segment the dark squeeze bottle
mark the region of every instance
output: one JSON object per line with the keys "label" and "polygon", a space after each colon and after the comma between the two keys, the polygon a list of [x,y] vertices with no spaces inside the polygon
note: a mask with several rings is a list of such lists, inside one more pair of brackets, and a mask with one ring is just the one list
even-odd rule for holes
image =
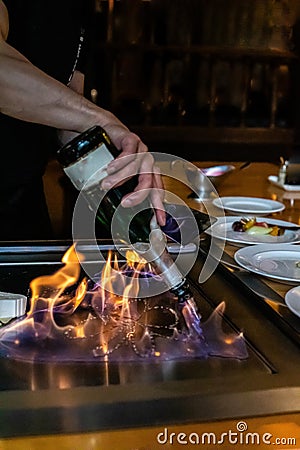
{"label": "dark squeeze bottle", "polygon": [[119,153],[104,130],[99,126],[94,126],[76,137],[57,151],[57,159],[62,165],[66,174],[77,189],[82,192],[92,210],[96,211],[96,220],[109,231],[114,219],[114,231],[120,241],[132,245],[133,249],[150,264],[157,274],[161,276],[168,287],[182,304],[191,298],[191,293],[187,282],[178,269],[166,248],[164,236],[156,221],[154,212],[148,198],[141,204],[136,207],[123,208],[120,204],[123,196],[128,193],[132,192],[137,183],[137,176],[133,177],[118,187],[112,188],[104,193],[100,186],[101,182],[107,175],[106,167]]}

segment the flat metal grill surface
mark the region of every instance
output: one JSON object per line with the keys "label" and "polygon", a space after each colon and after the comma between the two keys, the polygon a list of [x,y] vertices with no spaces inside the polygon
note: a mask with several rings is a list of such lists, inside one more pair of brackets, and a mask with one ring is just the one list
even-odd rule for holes
{"label": "flat metal grill surface", "polygon": [[[189,276],[195,298],[204,321],[224,298],[227,305],[224,318],[224,331],[243,331],[249,353],[249,359],[240,360],[212,357],[204,360],[198,359],[155,362],[125,363],[66,363],[62,364],[28,363],[0,358],[0,434],[4,436],[97,430],[141,426],[162,423],[194,422],[283,412],[300,411],[299,388],[300,355],[297,346],[276,327],[243,292],[226,279],[223,272],[218,270],[208,281],[199,287],[196,277],[203,263],[200,255]],[[60,261],[65,249],[65,244],[59,248],[43,246],[28,248],[0,248],[0,290],[27,294],[30,281],[37,276],[54,273],[61,265]],[[71,413],[72,420],[66,420],[65,414]],[[144,413],[137,414],[137,411],[148,411]]]}
{"label": "flat metal grill surface", "polygon": [[[206,359],[194,359],[175,361],[148,362],[142,359],[136,363],[111,363],[104,365],[101,359],[95,358],[95,363],[63,363],[59,364],[49,363],[28,363],[0,358],[1,390],[14,389],[32,389],[33,384],[35,390],[49,388],[59,388],[63,378],[69,387],[90,386],[109,384],[154,383],[160,381],[182,380],[233,376],[238,371],[240,375],[249,371],[272,373],[272,367],[264,358],[260,356],[258,350],[248,345],[249,358],[244,360],[210,357]],[[5,265],[0,265],[0,290],[29,295],[29,284],[32,279],[42,275],[52,274],[62,266],[60,262],[61,253],[52,252],[48,254],[27,252],[21,259],[22,264],[15,264],[21,261],[17,255],[5,255],[4,259],[8,260]],[[194,287],[193,289],[194,296],[204,321],[210,316],[214,308]],[[232,325],[224,321],[224,332],[239,332]],[[103,263],[97,267],[97,271],[101,271]]]}

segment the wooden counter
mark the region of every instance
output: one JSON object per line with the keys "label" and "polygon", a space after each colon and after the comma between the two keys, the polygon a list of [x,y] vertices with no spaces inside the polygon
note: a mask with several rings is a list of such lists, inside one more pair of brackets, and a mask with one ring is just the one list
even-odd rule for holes
{"label": "wooden counter", "polygon": [[[300,192],[294,193],[286,192],[271,185],[267,179],[269,175],[277,175],[279,167],[272,163],[256,162],[251,164],[242,170],[238,170],[243,164],[243,162],[225,162],[224,164],[231,164],[236,166],[236,170],[229,175],[223,182],[218,190],[219,196],[231,196],[236,195],[260,197],[267,198],[280,201],[284,203],[286,207],[284,211],[272,216],[277,218],[300,223]],[[61,181],[63,176],[62,170],[56,161],[51,161],[48,166],[44,179],[45,190],[50,214],[54,229],[56,238],[66,238],[66,232],[70,227],[70,222],[72,215],[72,211],[70,211],[70,199],[65,191]],[[166,191],[170,191],[180,197],[191,207],[201,210],[205,210],[203,204],[187,198],[191,191],[189,187],[185,184],[176,180],[179,171],[174,170],[172,174],[175,178],[168,177],[164,176],[164,183]],[[211,162],[195,162],[194,164],[202,168],[224,163],[220,162],[209,161]],[[170,170],[169,163],[162,163],[162,172]],[[218,215],[218,209],[214,212]]]}
{"label": "wooden counter", "polygon": [[[285,209],[281,212],[265,216],[283,220],[289,221],[300,224],[300,192],[289,192],[271,184],[267,178],[271,175],[278,175],[279,166],[271,163],[255,162],[250,164],[242,170],[238,170],[243,164],[243,162],[212,162],[194,162],[194,164],[201,168],[209,167],[214,165],[231,164],[237,168],[227,176],[221,184],[217,191],[220,197],[225,196],[246,196],[270,199],[281,202],[285,205]],[[174,178],[168,176],[164,176],[164,185],[168,196],[168,191],[174,193],[191,207],[204,212],[208,212],[207,208],[209,205],[209,213],[213,212],[214,217],[221,215],[221,210],[213,206],[212,201],[217,196],[213,194],[210,200],[199,201],[188,197],[192,191],[185,183],[179,182],[176,178],[180,173],[174,171]],[[278,293],[283,299],[285,294],[294,285],[286,284],[269,280],[267,278],[254,275]],[[224,251],[232,257],[239,247],[226,244]],[[276,308],[275,304],[271,306]],[[226,215],[233,215],[229,213]]]}
{"label": "wooden counter", "polygon": [[[276,164],[259,162],[252,163],[244,169],[238,170],[244,162],[212,162],[194,162],[194,164],[201,168],[209,167],[214,165],[233,164],[236,168],[222,183],[218,189],[217,189],[219,196],[247,196],[263,198],[275,200],[282,202],[285,206],[285,210],[281,212],[272,215],[273,218],[300,223],[300,192],[288,192],[274,186],[268,181],[268,176],[278,174],[279,167]],[[199,201],[187,198],[191,192],[190,188],[183,183],[179,182],[174,178],[164,176],[164,184],[166,191],[170,191],[174,193],[184,200],[190,206],[196,209],[203,210],[205,209],[204,205]],[[174,177],[178,174],[174,170]],[[218,216],[218,211],[216,207],[216,213]]]}

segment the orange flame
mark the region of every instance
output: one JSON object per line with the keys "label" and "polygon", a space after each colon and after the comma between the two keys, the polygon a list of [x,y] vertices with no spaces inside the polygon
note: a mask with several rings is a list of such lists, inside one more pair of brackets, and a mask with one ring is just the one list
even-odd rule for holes
{"label": "orange flame", "polygon": [[149,272],[151,272],[152,268],[151,267],[147,261],[139,256],[136,252],[132,250],[128,250],[126,253],[126,261],[128,266],[136,272],[140,272],[144,267]]}
{"label": "orange flame", "polygon": [[[30,316],[37,308],[38,304],[41,299],[49,303],[48,308],[52,309],[56,304],[61,302],[61,296],[67,288],[73,286],[78,281],[80,274],[80,262],[79,258],[83,259],[82,255],[78,254],[75,250],[75,246],[73,244],[67,251],[62,258],[62,262],[65,263],[64,267],[51,275],[38,277],[31,281],[30,286],[32,292],[31,303],[31,307],[28,316]],[[86,290],[86,281],[83,280],[77,290],[74,298],[70,299],[70,301],[73,305],[73,310],[75,310],[81,302],[84,297]]]}
{"label": "orange flame", "polygon": [[[128,299],[137,297],[139,289],[138,276],[138,272],[144,264],[143,262],[139,262],[138,267],[134,269],[133,258],[138,261],[137,256],[134,252],[126,252],[126,262],[127,266],[133,269],[133,275],[128,285],[126,285],[119,263],[116,256],[112,265],[112,257],[111,252],[109,252],[107,260],[101,276],[101,286],[103,298],[106,298],[106,302],[113,302],[115,308],[121,307],[127,311],[128,307]],[[114,295],[115,290],[114,287],[116,283],[120,287],[120,283],[122,283],[123,294],[122,297]],[[109,294],[111,298],[108,298]],[[126,279],[128,282],[128,277]]]}
{"label": "orange flame", "polygon": [[131,267],[133,267],[135,263],[140,263],[144,265],[148,262],[147,261],[139,256],[136,252],[132,250],[128,250],[126,253],[126,258],[127,264]]}

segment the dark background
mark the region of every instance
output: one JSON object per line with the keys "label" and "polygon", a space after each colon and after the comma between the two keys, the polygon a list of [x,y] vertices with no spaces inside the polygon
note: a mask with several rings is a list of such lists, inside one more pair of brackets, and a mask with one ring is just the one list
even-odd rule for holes
{"label": "dark background", "polygon": [[298,140],[299,105],[299,64],[298,55],[300,50],[299,15],[299,2],[295,0],[180,0],[118,0],[112,1],[96,0],[93,29],[90,39],[87,76],[86,95],[105,108],[110,109],[146,142],[151,150],[176,154],[191,160],[234,160],[279,161],[280,154],[287,158]]}

